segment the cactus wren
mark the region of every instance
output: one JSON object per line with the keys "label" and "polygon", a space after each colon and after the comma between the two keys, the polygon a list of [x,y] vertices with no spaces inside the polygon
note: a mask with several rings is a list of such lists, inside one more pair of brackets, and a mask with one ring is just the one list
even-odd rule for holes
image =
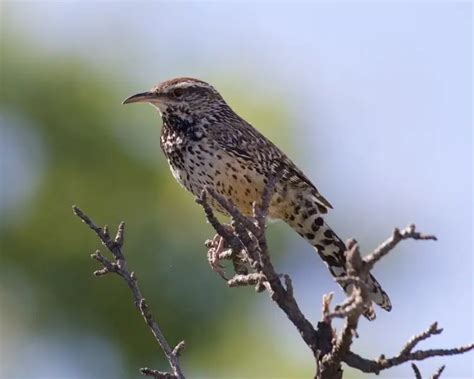
{"label": "cactus wren", "polygon": [[[281,219],[311,244],[336,278],[345,275],[345,244],[325,222],[323,216],[332,207],[307,177],[281,150],[233,111],[218,92],[209,84],[200,80],[182,77],[166,81],[154,87],[149,91],[131,96],[124,103],[146,102],[156,107],[161,115],[163,122],[160,140],[160,145],[168,161],[172,174],[182,186],[196,196],[200,196],[203,186],[210,186],[217,192],[231,200],[236,207],[245,215],[252,215],[252,203],[261,199],[262,191],[269,177],[278,173],[280,178],[275,187],[275,192],[270,202],[269,215],[272,219]],[[388,312],[391,308],[390,299],[372,275],[369,284],[372,300]],[[218,204],[211,202],[211,206],[220,211]]]}

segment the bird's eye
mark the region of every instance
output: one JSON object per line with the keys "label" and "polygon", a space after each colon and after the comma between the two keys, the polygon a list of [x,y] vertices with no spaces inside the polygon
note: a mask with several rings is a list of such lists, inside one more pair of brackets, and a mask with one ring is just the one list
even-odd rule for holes
{"label": "bird's eye", "polygon": [[184,91],[182,88],[177,88],[173,90],[173,95],[175,98],[179,98],[183,95]]}

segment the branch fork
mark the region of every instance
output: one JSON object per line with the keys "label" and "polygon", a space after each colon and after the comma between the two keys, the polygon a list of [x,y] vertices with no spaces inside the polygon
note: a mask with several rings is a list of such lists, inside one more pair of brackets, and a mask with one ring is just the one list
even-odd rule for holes
{"label": "branch fork", "polygon": [[102,228],[97,226],[80,208],[73,206],[73,213],[83,221],[90,229],[94,231],[99,238],[101,242],[113,256],[113,260],[107,258],[97,250],[90,257],[100,263],[102,267],[92,273],[97,277],[106,275],[110,273],[115,273],[123,279],[131,290],[135,305],[139,310],[142,316],[164,353],[169,363],[171,370],[170,372],[163,372],[148,368],[141,368],[140,372],[144,375],[160,379],[184,379],[184,375],[180,366],[179,357],[185,346],[184,341],[182,341],[172,349],[165,338],[150,309],[146,300],[141,293],[135,273],[128,270],[126,260],[122,251],[124,241],[125,223],[121,222],[118,227],[115,238],[111,239],[107,225]]}

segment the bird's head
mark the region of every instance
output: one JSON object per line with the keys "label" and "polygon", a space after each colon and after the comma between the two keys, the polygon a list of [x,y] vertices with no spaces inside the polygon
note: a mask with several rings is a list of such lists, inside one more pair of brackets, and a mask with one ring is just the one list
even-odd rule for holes
{"label": "bird's head", "polygon": [[159,110],[161,114],[180,112],[190,115],[194,115],[197,113],[211,114],[220,107],[227,106],[220,94],[209,84],[200,80],[186,77],[182,77],[165,81],[153,87],[151,90],[133,95],[124,100],[123,104],[143,102],[152,104]]}

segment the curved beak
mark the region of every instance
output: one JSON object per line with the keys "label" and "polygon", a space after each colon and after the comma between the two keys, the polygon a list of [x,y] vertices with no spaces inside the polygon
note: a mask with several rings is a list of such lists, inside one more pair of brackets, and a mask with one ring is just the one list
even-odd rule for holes
{"label": "curved beak", "polygon": [[152,92],[148,91],[147,92],[139,93],[131,96],[125,99],[122,104],[136,103],[139,102],[148,102],[153,99],[156,99],[156,94]]}

